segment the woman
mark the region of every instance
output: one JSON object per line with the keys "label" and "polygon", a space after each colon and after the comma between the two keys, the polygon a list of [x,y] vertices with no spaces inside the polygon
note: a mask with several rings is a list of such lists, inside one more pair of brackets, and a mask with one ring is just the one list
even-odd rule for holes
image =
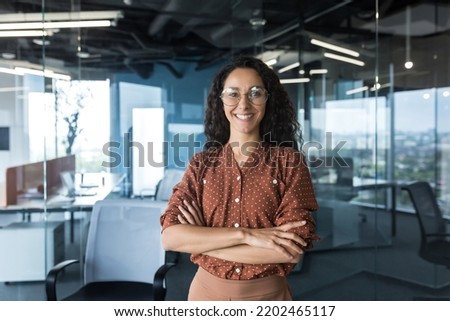
{"label": "woman", "polygon": [[181,182],[175,187],[167,208],[161,218],[163,243],[166,250],[191,253],[191,260],[199,266],[189,291],[189,300],[292,300],[286,277],[315,239],[315,224],[310,213],[316,210],[317,206],[309,173],[302,154],[298,149],[297,141],[301,142],[295,110],[276,74],[260,60],[241,56],[223,68],[215,77],[208,98],[205,119],[205,133],[207,141],[204,151],[193,156]]}

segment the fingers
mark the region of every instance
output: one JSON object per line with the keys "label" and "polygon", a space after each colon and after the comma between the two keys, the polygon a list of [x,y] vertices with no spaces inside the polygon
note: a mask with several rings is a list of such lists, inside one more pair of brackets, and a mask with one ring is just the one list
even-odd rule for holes
{"label": "fingers", "polygon": [[299,221],[289,222],[281,225],[277,227],[275,227],[275,229],[285,231],[287,231],[294,228],[300,227],[306,225],[307,222],[304,219],[303,221]]}
{"label": "fingers", "polygon": [[303,254],[304,254],[303,251],[299,252],[291,252],[289,249],[282,246],[278,246],[276,250],[286,257],[288,260],[288,261],[284,263],[297,263],[300,259]]}
{"label": "fingers", "polygon": [[[197,212],[200,213],[200,210],[198,206],[195,201],[192,201],[192,205]],[[183,201],[187,203],[189,202],[185,201]]]}
{"label": "fingers", "polygon": [[282,252],[292,258],[292,253],[303,254],[303,250],[298,244],[306,246],[306,242],[296,234],[287,232],[283,232],[275,231],[273,235],[269,237],[270,241],[277,247],[281,247],[281,249],[279,248]]}
{"label": "fingers", "polygon": [[303,250],[299,244],[306,246],[306,242],[300,237],[296,234],[291,232],[284,232],[279,230],[269,229],[246,229],[245,231],[249,237],[244,241],[249,245],[257,247],[273,249],[281,253],[288,258],[292,259],[296,256],[303,254]]}
{"label": "fingers", "polygon": [[203,217],[199,208],[195,202],[196,201],[192,201],[192,203],[187,202],[189,201],[184,200],[183,202],[193,216],[197,225],[204,225]]}
{"label": "fingers", "polygon": [[184,223],[180,220],[183,224],[186,224],[197,225],[195,221],[194,216],[187,210],[181,206],[178,206],[178,208],[182,214],[183,215],[178,215],[180,218],[180,216],[184,218]]}
{"label": "fingers", "polygon": [[178,208],[182,214],[178,216],[181,217],[180,216],[184,219],[179,221],[183,224],[189,224],[193,225],[204,226],[205,225],[201,211],[195,202],[190,203],[184,199],[183,203],[184,207],[180,205]]}
{"label": "fingers", "polygon": [[304,251],[296,244],[292,241],[287,239],[279,238],[274,238],[269,241],[268,242],[265,247],[271,248],[280,253],[289,260],[285,262],[288,263],[296,263],[304,253]]}
{"label": "fingers", "polygon": [[283,246],[288,252],[291,258],[292,258],[292,254],[290,253],[294,253],[303,254],[303,250],[294,242],[290,240],[286,239],[280,239],[279,242],[279,244]]}
{"label": "fingers", "polygon": [[295,233],[290,232],[274,231],[275,235],[280,238],[283,239],[291,240],[303,246],[307,246],[307,244],[305,240]]}
{"label": "fingers", "polygon": [[178,215],[178,219],[181,223],[182,224],[189,224],[189,222],[185,219],[183,215]]}
{"label": "fingers", "polygon": [[288,231],[294,228],[300,227],[306,225],[307,222],[305,220],[301,221],[298,221],[286,223],[277,227],[274,227],[273,229],[281,232],[285,234],[277,234],[281,237],[290,239],[302,245],[303,246],[307,246],[307,244],[304,239],[303,239],[295,233],[289,232]]}

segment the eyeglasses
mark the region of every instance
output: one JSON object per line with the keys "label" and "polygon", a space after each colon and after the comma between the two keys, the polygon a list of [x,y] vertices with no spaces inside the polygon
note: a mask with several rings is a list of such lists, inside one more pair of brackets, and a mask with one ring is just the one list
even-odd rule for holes
{"label": "eyeglasses", "polygon": [[231,88],[225,88],[220,96],[224,105],[229,106],[234,106],[238,105],[242,95],[245,95],[252,104],[257,105],[263,105],[267,101],[269,94],[264,88],[257,87],[255,86],[250,89],[246,94],[242,94],[235,88],[229,87]]}

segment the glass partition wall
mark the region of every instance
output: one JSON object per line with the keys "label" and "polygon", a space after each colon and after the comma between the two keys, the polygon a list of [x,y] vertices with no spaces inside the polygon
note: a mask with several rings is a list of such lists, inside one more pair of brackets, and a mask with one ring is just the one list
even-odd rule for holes
{"label": "glass partition wall", "polygon": [[[320,209],[314,214],[320,239],[289,277],[295,300],[407,300],[450,296],[450,271],[444,267],[427,262],[419,256],[420,238],[419,226],[408,195],[400,189],[402,185],[417,180],[430,181],[445,217],[450,218],[449,165],[450,83],[448,2],[442,1],[387,2],[372,0],[355,3],[348,1],[286,2],[282,5],[263,0],[241,1],[213,1],[196,6],[181,1],[123,2],[41,0],[15,3],[15,13],[33,13],[37,23],[69,19],[72,23],[86,21],[85,11],[109,11],[110,25],[91,27],[76,25],[51,27],[47,24],[34,35],[0,39],[2,52],[0,75],[2,105],[0,111],[0,186],[2,205],[0,217],[1,254],[9,264],[2,264],[0,300],[45,300],[43,280],[51,265],[63,259],[81,259],[61,280],[60,294],[70,293],[83,282],[82,261],[92,203],[72,203],[76,187],[84,186],[85,200],[97,197],[147,197],[154,185],[133,189],[133,157],[143,156],[130,139],[137,109],[156,108],[165,110],[161,120],[145,119],[139,126],[155,128],[163,122],[165,147],[162,162],[145,154],[144,161],[160,168],[184,167],[194,152],[201,150],[203,142],[203,113],[211,79],[230,56],[242,54],[257,56],[273,66],[297,108],[304,141],[302,149],[308,161]],[[196,36],[186,45],[193,57],[179,59],[180,42],[167,49],[166,38],[180,39],[191,32]],[[206,42],[213,44],[208,63],[195,59]],[[141,30],[131,29],[130,20],[148,20],[145,41]],[[196,142],[195,148],[175,149],[173,141]],[[168,292],[169,299],[182,300],[186,289]],[[110,47],[105,43],[125,34],[130,37]],[[3,18],[0,22],[20,22],[25,17]],[[111,39],[104,38],[105,29],[112,33]]]}
{"label": "glass partition wall", "polygon": [[[75,199],[79,192],[74,186],[87,185],[96,187],[108,184],[107,169],[100,166],[101,147],[109,138],[109,87],[107,79],[103,74],[101,83],[82,76],[83,72],[80,63],[83,29],[76,24],[82,20],[79,1],[64,2],[48,1],[14,2],[14,9],[0,16],[3,26],[0,38],[2,54],[0,76],[2,86],[1,129],[1,195],[0,234],[3,260],[0,276],[3,285],[0,291],[1,300],[45,300],[44,282],[47,272],[57,263],[69,258],[82,260],[91,204],[87,198],[81,203]],[[61,296],[82,282],[82,268],[70,268],[68,275],[70,281],[61,290]],[[57,53],[63,46],[71,57],[58,57]],[[103,191],[90,191],[92,196]],[[62,64],[63,59],[70,63]]]}

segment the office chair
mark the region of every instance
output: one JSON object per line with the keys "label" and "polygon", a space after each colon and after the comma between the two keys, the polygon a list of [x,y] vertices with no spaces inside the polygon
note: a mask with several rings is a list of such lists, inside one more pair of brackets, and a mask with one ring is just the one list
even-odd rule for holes
{"label": "office chair", "polygon": [[428,182],[420,181],[402,187],[402,189],[408,192],[412,201],[413,205],[415,209],[419,224],[421,236],[421,242],[419,252],[419,256],[431,263],[436,264],[443,265],[450,269],[450,233],[446,232],[446,225],[432,189]]}
{"label": "office chair", "polygon": [[[94,206],[88,232],[84,264],[84,285],[74,293],[62,300],[91,301],[125,301],[164,300],[166,292],[165,281],[166,273],[178,263],[178,253],[164,251],[161,244],[161,230],[159,218],[166,205],[166,202],[160,202],[136,199],[113,199],[98,201]],[[66,267],[78,262],[78,260],[68,260],[54,266],[49,272],[46,279],[46,288],[47,300],[52,301],[57,300],[56,289],[57,277]]]}
{"label": "office chair", "polygon": [[157,185],[155,195],[155,200],[160,201],[168,201],[172,194],[173,188],[176,184],[180,182],[184,174],[184,171],[179,169],[167,169],[164,174],[164,176]]}

